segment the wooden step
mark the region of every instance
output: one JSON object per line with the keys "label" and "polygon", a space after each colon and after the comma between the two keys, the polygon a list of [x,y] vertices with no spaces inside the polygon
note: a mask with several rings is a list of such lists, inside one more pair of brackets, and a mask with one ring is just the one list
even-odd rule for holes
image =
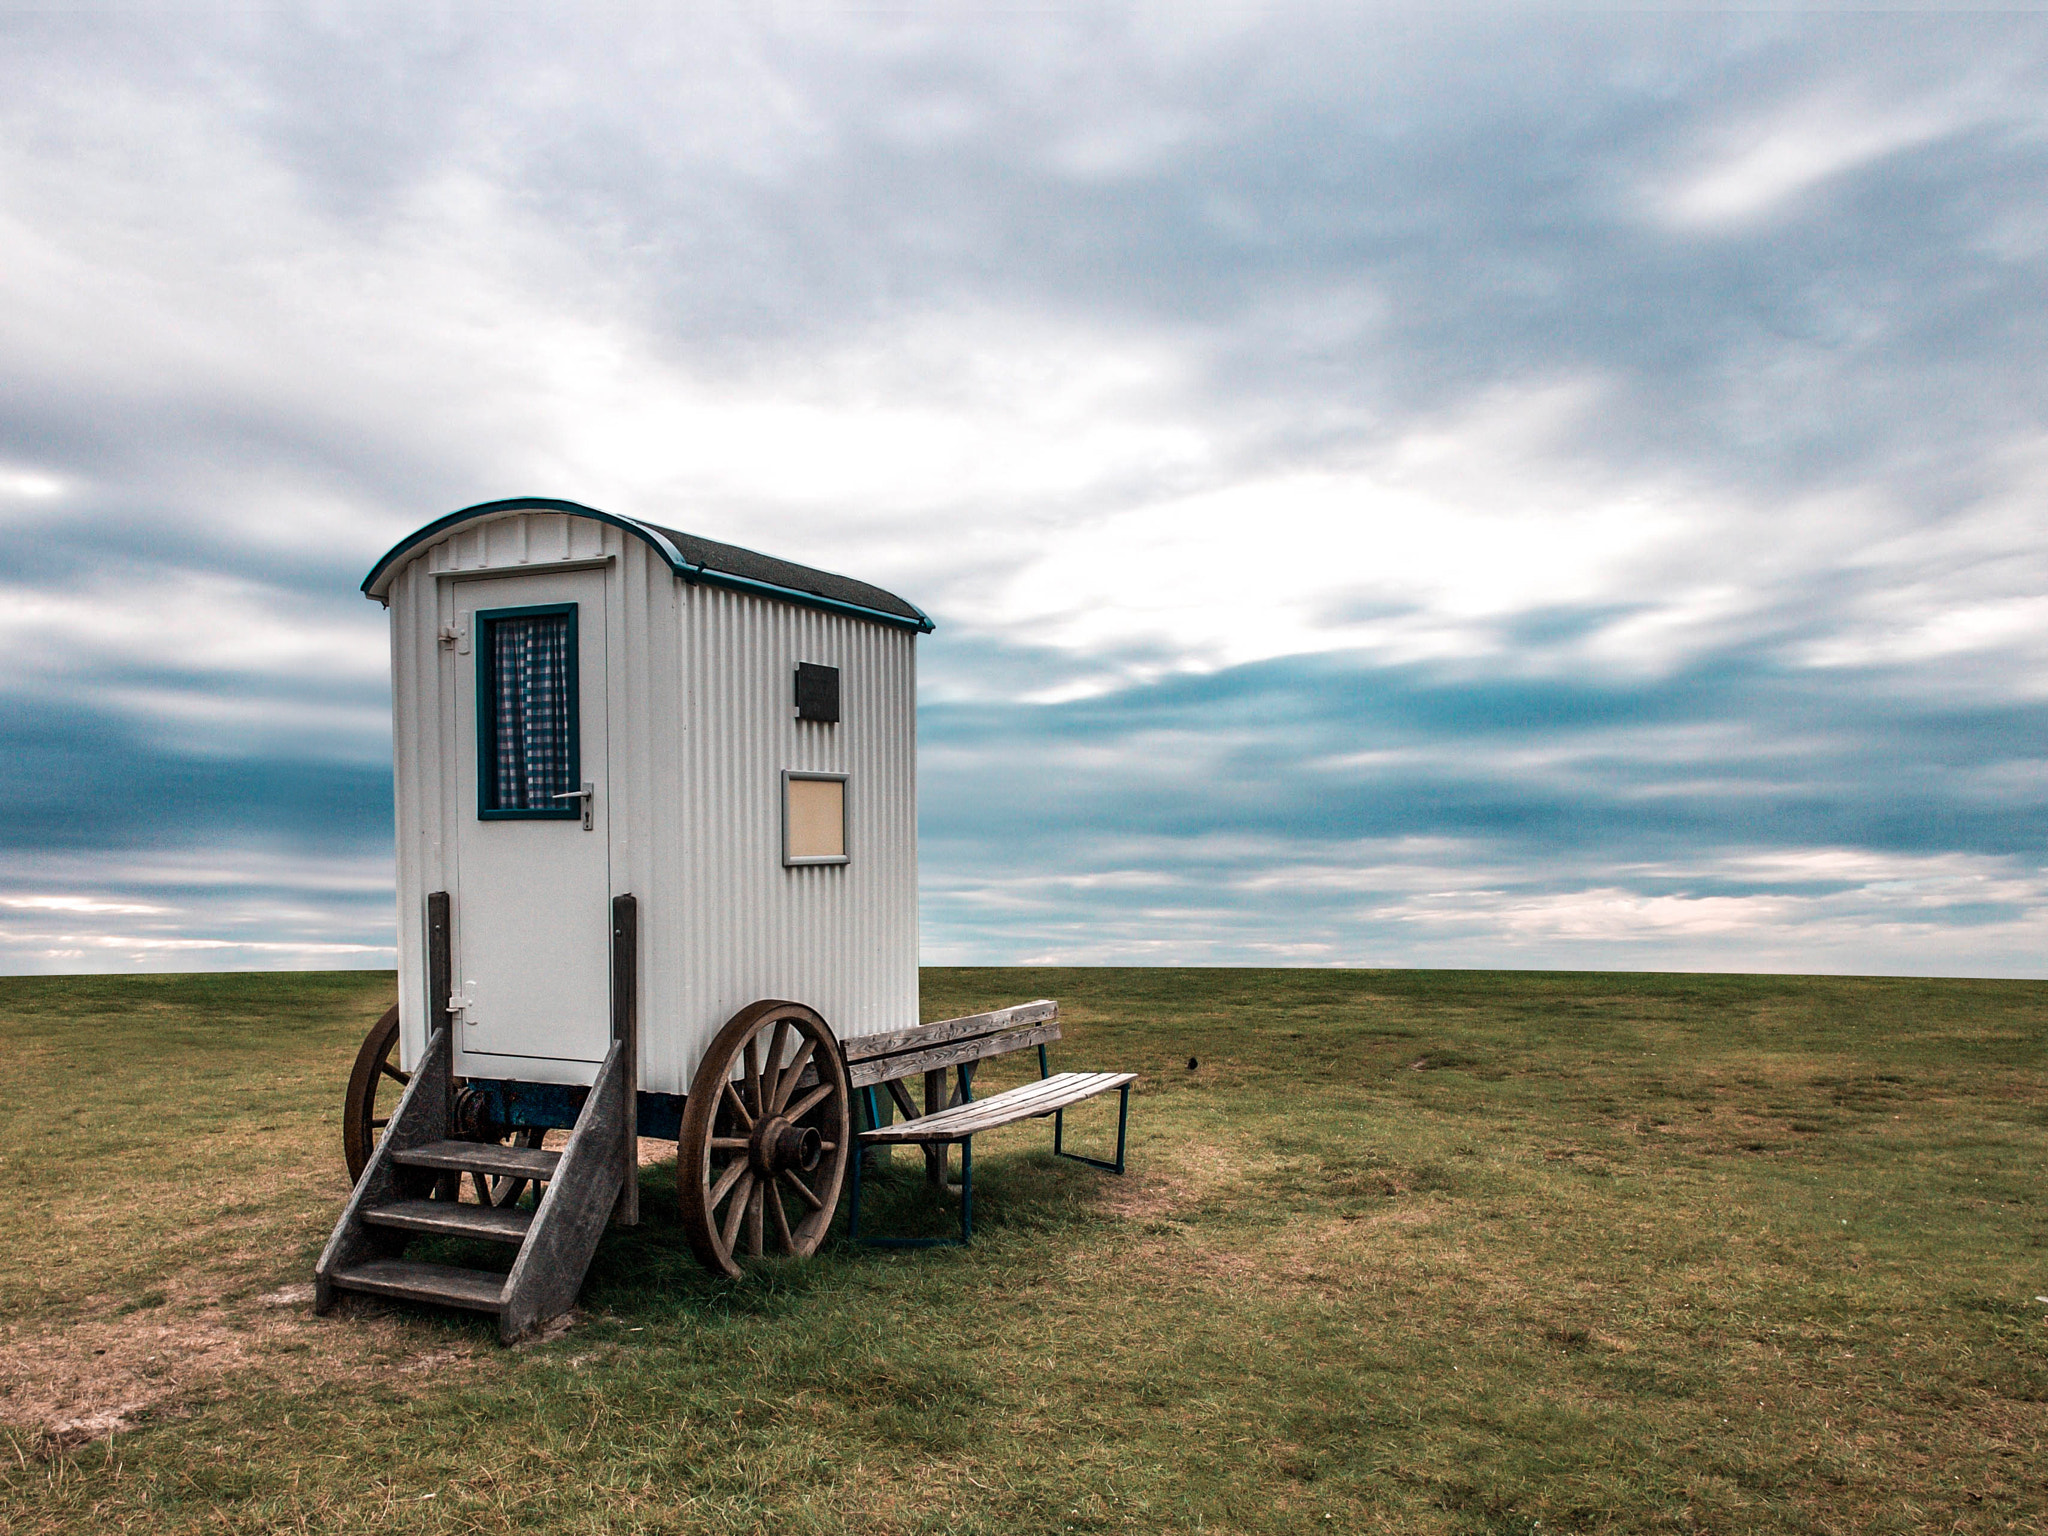
{"label": "wooden step", "polygon": [[552,1179],[562,1154],[556,1151],[503,1146],[495,1143],[441,1140],[394,1152],[394,1160],[401,1165],[455,1172],[480,1172],[491,1175],[546,1180]]}
{"label": "wooden step", "polygon": [[366,1224],[440,1236],[476,1238],[518,1245],[522,1243],[533,1220],[533,1211],[518,1206],[498,1208],[440,1200],[406,1200],[364,1210],[362,1216]]}
{"label": "wooden step", "polygon": [[496,1313],[501,1312],[507,1276],[498,1273],[402,1260],[375,1260],[335,1272],[330,1283],[340,1289]]}

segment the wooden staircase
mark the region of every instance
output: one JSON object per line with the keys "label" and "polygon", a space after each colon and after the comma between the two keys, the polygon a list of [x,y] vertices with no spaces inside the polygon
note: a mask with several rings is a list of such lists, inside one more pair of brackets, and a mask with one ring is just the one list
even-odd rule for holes
{"label": "wooden staircase", "polygon": [[[503,1342],[511,1343],[571,1309],[603,1231],[616,1212],[627,1223],[637,1218],[637,1116],[630,963],[635,935],[631,896],[614,902],[614,962],[627,961],[625,986],[614,991],[614,1041],[561,1152],[452,1138],[452,1020],[439,1013],[425,1052],[315,1268],[316,1311],[329,1312],[342,1292],[355,1292],[495,1313]],[[509,1274],[419,1261],[403,1257],[413,1236],[475,1238],[517,1249]],[[540,1191],[533,1209],[459,1202],[464,1174],[528,1180]],[[429,907],[430,941],[446,933],[446,897]],[[435,979],[437,1000],[446,998],[445,971]]]}

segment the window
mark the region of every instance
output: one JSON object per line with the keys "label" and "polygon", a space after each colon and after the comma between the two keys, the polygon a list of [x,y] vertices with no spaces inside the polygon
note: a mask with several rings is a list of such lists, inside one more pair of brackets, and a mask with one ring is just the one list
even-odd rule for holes
{"label": "window", "polygon": [[843,864],[848,862],[846,827],[846,774],[783,772],[784,805],[784,866]]}
{"label": "window", "polygon": [[580,772],[576,604],[482,611],[475,615],[474,646],[477,657],[479,819],[579,819],[583,813],[577,792]]}

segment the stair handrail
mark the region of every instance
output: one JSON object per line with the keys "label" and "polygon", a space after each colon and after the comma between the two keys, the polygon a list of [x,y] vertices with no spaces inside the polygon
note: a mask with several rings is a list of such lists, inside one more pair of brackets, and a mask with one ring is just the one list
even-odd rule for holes
{"label": "stair handrail", "polygon": [[624,1175],[618,1144],[630,1129],[625,1091],[631,1049],[626,1041],[613,1042],[542,1197],[505,1285],[499,1314],[501,1339],[509,1344],[571,1309],[598,1243],[614,1211]]}

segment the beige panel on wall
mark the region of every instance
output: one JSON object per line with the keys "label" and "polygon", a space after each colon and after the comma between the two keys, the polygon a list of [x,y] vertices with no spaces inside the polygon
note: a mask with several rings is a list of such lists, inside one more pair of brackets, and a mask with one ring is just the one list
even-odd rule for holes
{"label": "beige panel on wall", "polygon": [[791,775],[786,780],[786,835],[785,858],[790,861],[817,859],[842,859],[846,858],[845,813],[845,782],[838,778],[808,778]]}

